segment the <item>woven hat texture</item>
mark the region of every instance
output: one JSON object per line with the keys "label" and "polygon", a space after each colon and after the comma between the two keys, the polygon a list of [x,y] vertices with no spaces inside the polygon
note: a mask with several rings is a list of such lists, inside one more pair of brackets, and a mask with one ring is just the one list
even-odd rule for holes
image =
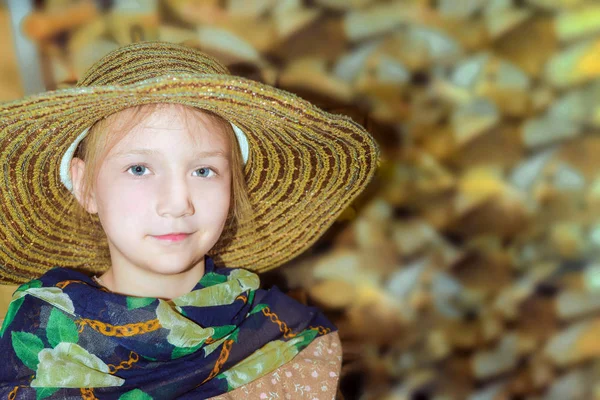
{"label": "woven hat texture", "polygon": [[251,216],[235,228],[226,228],[211,254],[217,262],[229,267],[241,267],[260,272],[276,267],[298,255],[312,245],[352,200],[363,190],[374,174],[378,158],[378,149],[372,137],[359,125],[347,117],[328,113],[292,94],[261,83],[229,74],[227,69],[212,58],[196,50],[175,44],[155,42],[143,42],[117,49],[96,63],[74,88],[48,92],[0,105],[0,283],[21,283],[39,276],[52,267],[69,267],[93,273],[103,272],[110,264],[107,241],[98,223],[83,223],[73,208],[72,193],[61,183],[59,170],[62,157],[80,134],[102,118],[129,107],[153,103],[177,103],[211,111],[244,130],[249,144],[249,157],[244,169],[252,211]]}

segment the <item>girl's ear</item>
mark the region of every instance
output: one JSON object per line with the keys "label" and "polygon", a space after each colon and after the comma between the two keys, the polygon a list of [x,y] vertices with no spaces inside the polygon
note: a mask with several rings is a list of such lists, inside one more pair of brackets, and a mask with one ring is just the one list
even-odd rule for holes
{"label": "girl's ear", "polygon": [[71,162],[70,168],[71,178],[73,186],[73,193],[78,201],[87,212],[93,214],[97,213],[97,205],[93,191],[87,191],[87,197],[85,187],[84,189],[85,162],[79,158],[74,157]]}

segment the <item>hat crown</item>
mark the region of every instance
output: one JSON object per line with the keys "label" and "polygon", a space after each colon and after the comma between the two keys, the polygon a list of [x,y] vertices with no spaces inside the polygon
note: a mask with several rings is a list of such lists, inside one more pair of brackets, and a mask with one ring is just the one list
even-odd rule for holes
{"label": "hat crown", "polygon": [[87,86],[114,85],[127,85],[166,75],[183,74],[229,74],[227,68],[211,57],[195,49],[178,44],[161,42],[140,42],[119,48],[107,54],[93,65],[86,73],[77,84],[78,87]]}

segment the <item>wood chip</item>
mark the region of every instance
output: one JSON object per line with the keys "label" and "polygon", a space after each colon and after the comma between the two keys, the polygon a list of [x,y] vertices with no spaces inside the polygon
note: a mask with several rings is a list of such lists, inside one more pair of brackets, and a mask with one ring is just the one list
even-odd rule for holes
{"label": "wood chip", "polygon": [[571,87],[580,84],[586,83],[600,77],[600,61],[597,56],[600,46],[600,39],[593,39],[570,46],[550,59],[545,72],[547,78],[550,83],[560,88]]}
{"label": "wood chip", "polygon": [[295,61],[289,64],[282,72],[280,76],[280,83],[283,87],[291,89],[299,87],[313,92],[330,96],[335,99],[345,103],[350,102],[354,95],[350,86],[345,82],[337,78],[329,73],[326,62],[324,60],[313,58],[303,58]]}
{"label": "wood chip", "polygon": [[540,7],[550,10],[570,9],[585,4],[587,0],[526,0],[529,4]]}
{"label": "wood chip", "polygon": [[329,309],[339,309],[348,307],[356,300],[356,291],[354,285],[344,281],[338,280],[327,280],[311,286],[309,293],[310,297],[316,302]]}
{"label": "wood chip", "polygon": [[239,62],[246,62],[258,65],[263,65],[262,55],[247,41],[228,30],[221,28],[205,26],[197,29],[197,40],[201,49],[219,55],[230,63]]}
{"label": "wood chip", "polygon": [[84,73],[97,61],[102,57],[120,46],[113,41],[99,38],[81,45],[80,50],[73,53],[73,65],[78,78],[83,77]]}
{"label": "wood chip", "polygon": [[414,255],[427,249],[435,242],[442,239],[433,226],[422,220],[412,220],[410,221],[393,223],[392,232],[392,238],[395,244],[397,251],[404,257],[409,257]]}
{"label": "wood chip", "polygon": [[498,12],[489,13],[485,15],[486,26],[490,36],[494,39],[502,36],[511,30],[524,23],[534,14],[530,10],[516,9],[506,9]]}
{"label": "wood chip", "polygon": [[569,290],[561,292],[556,300],[557,313],[560,318],[564,320],[569,320],[579,318],[594,313],[600,312],[600,292],[592,293],[579,291]]}
{"label": "wood chip", "polygon": [[226,20],[228,16],[226,10],[220,7],[219,0],[203,0],[199,1],[181,0],[166,0],[165,2],[167,6],[181,21],[191,25],[212,25]]}
{"label": "wood chip", "polygon": [[251,1],[243,0],[229,0],[227,3],[227,10],[229,14],[234,17],[247,17],[256,18],[261,16],[265,14],[276,4],[276,0],[255,0]]}
{"label": "wood chip", "polygon": [[543,400],[552,400],[575,399],[585,399],[590,398],[585,394],[588,393],[587,384],[585,377],[581,370],[576,370],[566,374],[555,381],[549,389]]}
{"label": "wood chip", "polygon": [[523,70],[530,78],[537,78],[542,76],[546,67],[548,60],[558,50],[559,46],[554,27],[554,21],[553,17],[538,13],[525,23],[520,25],[495,41],[494,45],[495,53],[504,60],[511,62]]}
{"label": "wood chip", "polygon": [[554,335],[545,347],[545,353],[552,361],[556,366],[563,367],[584,361],[592,359],[600,355],[600,347],[597,338],[600,333],[600,321],[594,319],[574,324]]}
{"label": "wood chip", "polygon": [[594,4],[583,7],[564,11],[558,14],[556,18],[556,31],[559,38],[561,40],[567,41],[580,38],[600,32],[600,6]]}
{"label": "wood chip", "polygon": [[487,202],[491,199],[505,196],[512,197],[519,197],[519,194],[506,184],[502,176],[500,171],[494,168],[472,168],[466,172],[459,182],[459,196],[457,196],[455,204],[458,214],[466,213],[475,208]]}
{"label": "wood chip", "polygon": [[367,61],[371,55],[379,46],[381,42],[379,41],[370,41],[356,47],[354,50],[343,55],[337,62],[333,69],[333,75],[349,83],[355,81],[361,72],[366,66]]}
{"label": "wood chip", "polygon": [[375,0],[315,0],[317,4],[326,7],[339,10],[353,10],[363,8],[370,5],[370,4],[375,2]]}
{"label": "wood chip", "polygon": [[576,137],[582,132],[581,127],[567,120],[561,119],[550,116],[548,117],[537,118],[526,121],[523,127],[523,139],[524,143],[527,148],[535,148],[545,146]]}
{"label": "wood chip", "polygon": [[581,256],[585,248],[584,231],[582,225],[575,223],[563,222],[561,223],[557,223],[552,227],[551,236],[551,243],[558,255],[566,259],[575,259]]}
{"label": "wood chip", "polygon": [[442,15],[450,18],[465,19],[480,11],[484,8],[486,1],[484,0],[468,0],[457,3],[451,0],[439,0],[436,9]]}
{"label": "wood chip", "polygon": [[456,143],[460,146],[465,144],[497,125],[500,120],[500,116],[495,104],[486,99],[478,98],[457,108],[452,114],[451,123],[454,131]]}
{"label": "wood chip", "polygon": [[274,10],[274,19],[276,30],[280,40],[284,40],[293,35],[297,34],[319,18],[323,12],[318,9],[305,8],[298,2],[294,2],[286,6],[289,1],[279,1]]}
{"label": "wood chip", "polygon": [[480,352],[475,355],[473,359],[473,368],[476,379],[485,379],[502,374],[511,370],[515,367],[518,361],[518,344],[519,338],[514,334],[510,334],[504,336],[496,348],[492,350]]}
{"label": "wood chip", "polygon": [[396,2],[391,2],[386,4],[375,5],[369,8],[360,10],[354,9],[345,14],[344,19],[344,25],[347,38],[351,41],[357,41],[389,32],[408,22],[413,21],[420,16],[421,11],[418,6],[412,6]]}
{"label": "wood chip", "polygon": [[26,16],[23,22],[22,28],[25,34],[30,38],[37,41],[47,40],[57,35],[74,29],[82,25],[88,24],[99,17],[99,11],[93,1],[80,1],[75,3],[61,6],[55,5],[54,7],[55,11],[51,11],[53,7],[47,7],[42,11],[37,11]]}

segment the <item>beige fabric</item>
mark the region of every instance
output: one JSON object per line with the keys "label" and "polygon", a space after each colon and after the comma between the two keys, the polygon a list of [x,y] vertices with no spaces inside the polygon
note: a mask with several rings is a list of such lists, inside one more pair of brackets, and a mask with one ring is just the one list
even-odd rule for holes
{"label": "beige fabric", "polygon": [[211,398],[211,400],[257,399],[261,400],[282,399],[291,399],[330,400],[335,399],[337,390],[342,358],[342,349],[338,333],[334,332],[316,339],[292,360],[278,369],[247,385],[226,394]]}

